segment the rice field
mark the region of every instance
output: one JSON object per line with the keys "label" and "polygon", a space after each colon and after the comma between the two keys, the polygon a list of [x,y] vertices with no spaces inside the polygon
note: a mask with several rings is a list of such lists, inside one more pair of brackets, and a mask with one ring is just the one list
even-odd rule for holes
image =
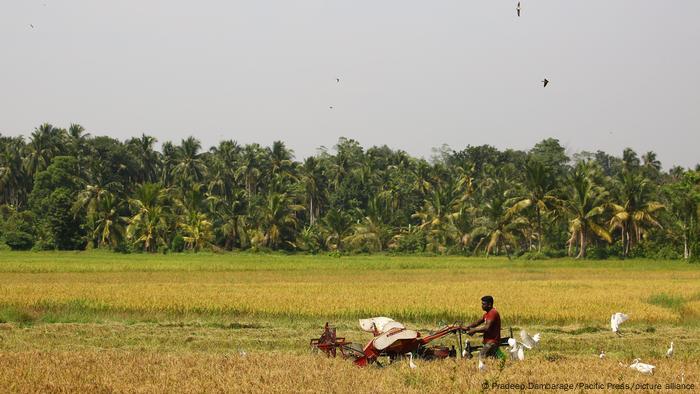
{"label": "rice field", "polygon": [[[533,262],[490,258],[365,256],[347,257],[238,254],[130,255],[96,252],[30,253],[0,252],[0,386],[11,392],[318,392],[434,392],[448,390],[466,392],[515,390],[547,390],[535,384],[550,382],[559,391],[618,390],[620,384],[651,392],[691,384],[700,385],[700,266],[676,261],[621,260],[595,261],[554,260]],[[325,322],[330,320],[347,339],[365,344],[372,336],[359,330],[357,318],[386,315],[424,333],[454,321],[471,322],[481,315],[479,297],[493,294],[505,328],[543,333],[542,346],[528,353],[525,361],[489,365],[487,372],[477,373],[475,360],[418,361],[419,368],[411,371],[404,361],[379,368],[356,369],[349,361],[329,359],[309,353],[308,340],[319,335]],[[629,364],[634,357],[658,366],[654,376],[645,376],[618,364]],[[608,326],[611,313],[619,311],[630,314],[630,320],[622,325],[622,338],[611,333]],[[673,359],[663,357],[670,341],[675,341],[676,353]],[[608,356],[603,361],[597,356],[603,348]],[[444,344],[454,344],[454,338],[445,338]]]}

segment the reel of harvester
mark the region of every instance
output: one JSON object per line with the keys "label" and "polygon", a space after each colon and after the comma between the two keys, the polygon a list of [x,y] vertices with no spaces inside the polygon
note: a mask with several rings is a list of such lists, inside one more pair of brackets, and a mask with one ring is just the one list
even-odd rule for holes
{"label": "reel of harvester", "polygon": [[331,326],[326,322],[323,332],[319,338],[315,339],[311,339],[310,344],[312,350],[324,352],[329,357],[335,357],[339,352],[343,358],[351,357],[356,358],[364,355],[361,348],[348,341],[343,337],[338,337],[336,334],[336,328]]}

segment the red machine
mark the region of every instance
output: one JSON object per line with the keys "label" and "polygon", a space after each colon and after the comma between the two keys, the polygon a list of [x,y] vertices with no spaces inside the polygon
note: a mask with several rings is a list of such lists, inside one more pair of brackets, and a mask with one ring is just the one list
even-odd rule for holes
{"label": "red machine", "polygon": [[[374,338],[363,347],[348,341],[343,337],[337,337],[335,328],[326,323],[323,333],[320,338],[311,340],[310,344],[313,349],[317,349],[334,358],[339,351],[344,358],[353,357],[355,365],[364,366],[376,362],[378,357],[387,355],[391,361],[407,353],[412,353],[421,358],[428,359],[455,357],[462,354],[462,333],[468,331],[467,327],[457,323],[443,327],[425,336],[416,331],[405,328],[402,324],[386,318],[363,319],[359,321],[363,330],[374,333]],[[450,334],[457,334],[459,354],[453,345],[450,349],[446,346],[427,346],[430,342],[444,337]],[[464,356],[471,358],[473,352],[479,350],[482,346],[472,346],[467,340]],[[502,338],[500,346],[506,346],[509,338]]]}

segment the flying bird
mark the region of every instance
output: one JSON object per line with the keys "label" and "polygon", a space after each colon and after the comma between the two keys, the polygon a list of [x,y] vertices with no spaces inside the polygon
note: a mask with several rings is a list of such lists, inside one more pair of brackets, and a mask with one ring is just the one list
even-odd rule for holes
{"label": "flying bird", "polygon": [[338,83],[340,82],[340,78],[338,76],[336,79],[337,84]]}
{"label": "flying bird", "polygon": [[33,30],[34,26],[33,24],[29,24],[30,28],[32,28]]}
{"label": "flying bird", "polygon": [[543,87],[546,87],[549,82],[546,78],[542,81],[543,83]]}
{"label": "flying bird", "polygon": [[333,106],[329,106],[329,109],[333,109],[334,107]]}
{"label": "flying bird", "polygon": [[639,362],[642,360],[638,359],[635,359],[631,365],[629,367],[647,375],[653,374],[653,372],[656,367],[652,365]]}
{"label": "flying bird", "polygon": [[673,356],[674,349],[674,345],[673,340],[670,344],[670,346],[666,353],[666,357],[670,358],[671,357]]}
{"label": "flying bird", "polygon": [[541,337],[542,336],[538,333],[533,336],[531,336],[523,329],[520,333],[523,347],[524,345],[527,349],[531,349],[535,347],[539,344]]}
{"label": "flying bird", "polygon": [[611,316],[610,324],[611,326],[612,332],[616,333],[617,335],[621,335],[619,331],[619,325],[628,320],[629,316],[623,313],[617,312]]}
{"label": "flying bird", "polygon": [[406,353],[407,356],[409,356],[409,367],[412,369],[416,369],[417,367],[417,366],[413,361],[413,354],[411,353]]}
{"label": "flying bird", "polygon": [[517,9],[517,16],[520,17],[521,8],[520,1],[517,4],[516,11]]}

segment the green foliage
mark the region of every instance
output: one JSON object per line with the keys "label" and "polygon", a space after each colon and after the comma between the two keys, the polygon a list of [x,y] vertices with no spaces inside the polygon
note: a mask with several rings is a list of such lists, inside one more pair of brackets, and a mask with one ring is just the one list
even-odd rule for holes
{"label": "green foliage", "polygon": [[44,248],[52,248],[62,250],[80,249],[84,248],[83,234],[81,230],[81,218],[75,217],[72,213],[72,207],[80,187],[80,175],[78,167],[78,161],[73,157],[61,156],[55,158],[45,171],[39,172],[35,178],[34,187],[29,197],[30,206],[38,222],[38,235]]}
{"label": "green foliage", "polygon": [[663,173],[654,151],[639,155],[628,147],[617,157],[601,151],[579,153],[570,159],[558,140],[551,138],[541,141],[528,151],[500,149],[488,145],[468,146],[459,151],[442,145],[429,162],[385,146],[363,147],[353,139],[341,138],[331,151],[322,147],[317,155],[298,162],[282,140],[265,147],[255,143],[242,145],[228,139],[208,150],[193,136],[176,143],[164,141],[160,152],[155,149],[156,139],[146,135],[123,142],[106,136],[91,136],[75,123],[66,130],[43,123],[27,139],[0,137],[0,229],[13,248],[52,249],[104,248],[119,251],[165,252],[219,250],[363,253],[426,253],[450,255],[506,255],[531,260],[569,255],[584,258],[636,257],[695,260],[700,252],[700,173],[678,168]]}
{"label": "green foliage", "polygon": [[3,237],[4,243],[8,246],[13,250],[27,250],[31,249],[34,244],[34,238],[31,234],[21,231],[8,231],[3,233]]}
{"label": "green foliage", "polygon": [[426,239],[423,233],[418,231],[414,232],[409,232],[406,234],[399,237],[395,247],[394,251],[400,253],[421,253],[425,251],[426,247]]}
{"label": "green foliage", "polygon": [[184,238],[180,235],[179,234],[174,236],[171,243],[170,250],[173,252],[180,253],[184,251],[185,247],[185,242]]}

